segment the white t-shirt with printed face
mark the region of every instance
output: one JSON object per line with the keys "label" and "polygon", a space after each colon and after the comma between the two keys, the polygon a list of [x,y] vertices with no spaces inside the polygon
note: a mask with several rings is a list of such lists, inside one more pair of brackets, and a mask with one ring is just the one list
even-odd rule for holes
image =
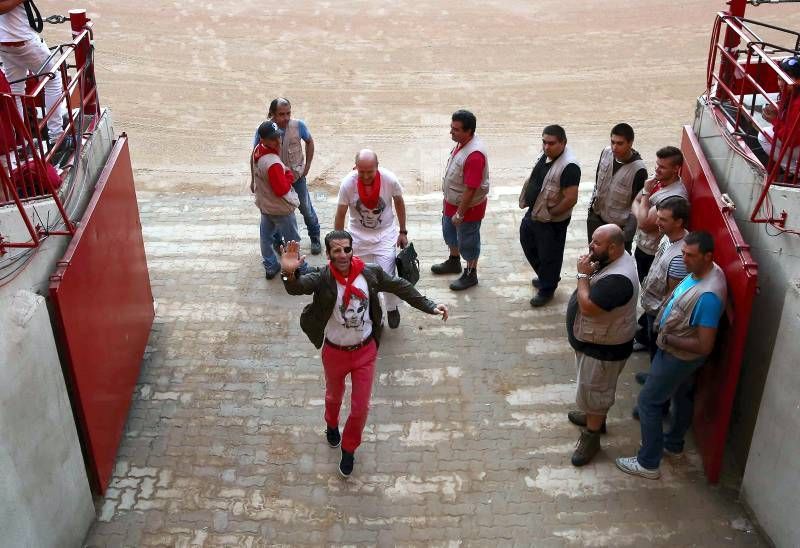
{"label": "white t-shirt with printed face", "polygon": [[349,218],[348,232],[353,236],[353,246],[356,254],[365,254],[387,249],[394,249],[399,232],[399,228],[395,222],[395,216],[393,208],[393,197],[403,195],[403,189],[396,176],[389,170],[379,167],[381,182],[378,204],[375,208],[371,209],[366,208],[359,198],[357,182],[358,176],[357,171],[353,171],[341,180],[338,198],[338,204],[348,206]]}
{"label": "white t-shirt with printed face", "polygon": [[21,4],[5,14],[0,14],[0,42],[12,42],[23,41],[38,38],[38,35],[30,26],[24,6]]}
{"label": "white t-shirt with printed face", "polygon": [[362,299],[352,293],[346,310],[343,305],[344,286],[337,282],[337,301],[325,328],[325,337],[333,343],[342,346],[357,345],[371,335],[372,329],[372,322],[369,315],[369,292],[367,282],[363,275],[359,275],[353,282],[353,286],[361,290],[367,298]]}

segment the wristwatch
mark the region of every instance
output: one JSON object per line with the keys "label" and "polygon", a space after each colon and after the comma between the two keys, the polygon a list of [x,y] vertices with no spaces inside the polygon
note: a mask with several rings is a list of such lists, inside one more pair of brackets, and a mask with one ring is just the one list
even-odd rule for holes
{"label": "wristwatch", "polygon": [[576,275],[576,279],[580,280],[581,279],[588,278],[586,279],[590,278],[590,275],[585,273],[579,273]]}
{"label": "wristwatch", "polygon": [[281,277],[283,281],[287,281],[291,278],[295,278],[295,272],[289,272],[289,273],[281,271]]}

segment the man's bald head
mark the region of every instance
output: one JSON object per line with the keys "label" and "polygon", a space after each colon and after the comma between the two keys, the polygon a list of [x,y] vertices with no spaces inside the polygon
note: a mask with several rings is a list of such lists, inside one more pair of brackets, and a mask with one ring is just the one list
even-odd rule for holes
{"label": "man's bald head", "polygon": [[363,149],[355,155],[355,168],[358,173],[358,177],[362,184],[369,185],[373,183],[376,174],[378,170],[378,158],[376,153],[369,149]]}
{"label": "man's bald head", "polygon": [[625,251],[625,241],[623,232],[621,228],[614,224],[607,224],[599,227],[595,230],[592,236],[592,240],[589,245],[590,254],[593,261],[599,262],[601,266],[605,266],[619,258]]}

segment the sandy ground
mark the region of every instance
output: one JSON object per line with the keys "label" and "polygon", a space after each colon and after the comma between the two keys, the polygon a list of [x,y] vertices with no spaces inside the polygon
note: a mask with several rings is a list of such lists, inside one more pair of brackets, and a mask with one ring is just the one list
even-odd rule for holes
{"label": "sandy ground", "polygon": [[[574,377],[561,327],[569,287],[544,311],[530,311],[529,272],[518,246],[514,195],[538,153],[541,128],[553,122],[563,125],[583,167],[582,201],[571,225],[565,272],[583,249],[585,208],[598,155],[613,123],[628,121],[637,131],[636,147],[652,168],[655,149],[678,142],[682,125],[691,121],[695,98],[704,91],[709,31],[722,2],[709,0],[413,2],[297,2],[272,6],[249,1],[84,2],[95,24],[100,102],[113,110],[116,131],[129,134],[158,316],[110,492],[98,505],[98,519],[87,540],[90,546],[148,545],[393,544],[398,543],[560,545],[761,545],[732,489],[706,486],[695,453],[686,465],[666,466],[662,483],[645,485],[614,470],[613,457],[633,452],[639,429],[627,416],[636,394],[626,378],[599,463],[578,472],[567,462],[577,434],[563,419],[572,397]],[[299,304],[260,278],[254,210],[249,203],[247,158],[254,129],[264,118],[266,102],[278,94],[292,99],[294,116],[306,120],[318,147],[309,177],[324,230],[332,226],[332,196],[358,148],[371,147],[405,185],[425,269],[443,249],[437,227],[438,190],[445,158],[452,145],[448,135],[449,116],[457,107],[473,110],[488,148],[494,192],[479,290],[454,297],[441,281],[423,280],[426,292],[453,305],[454,321],[432,328],[427,318],[406,322],[382,348],[381,372],[357,480],[346,486],[333,477],[336,457],[319,440],[321,386],[318,356],[296,326]],[[800,27],[800,9],[792,5],[751,8],[751,16]],[[470,318],[477,318],[487,337],[463,335]],[[67,33],[63,27],[47,30],[50,43]],[[55,2],[42,2],[43,14],[53,13]]]}

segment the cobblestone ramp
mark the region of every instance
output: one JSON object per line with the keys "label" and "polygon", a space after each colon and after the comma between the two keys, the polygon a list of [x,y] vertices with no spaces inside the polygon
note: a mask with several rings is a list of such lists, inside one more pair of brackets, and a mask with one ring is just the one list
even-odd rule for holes
{"label": "cobblestone ramp", "polygon": [[[430,545],[613,546],[761,546],[731,488],[707,486],[695,451],[680,461],[665,461],[660,481],[633,478],[615,470],[613,458],[633,454],[639,443],[638,423],[629,418],[636,392],[632,373],[647,366],[639,353],[624,371],[602,452],[590,466],[577,470],[568,462],[579,433],[565,418],[574,399],[575,363],[565,337],[564,314],[577,257],[585,247],[585,213],[590,186],[584,183],[570,232],[562,286],[551,306],[534,310],[529,306],[531,273],[519,248],[516,189],[494,190],[485,226],[478,287],[456,295],[447,288],[450,279],[434,278],[428,268],[446,254],[439,228],[440,196],[408,196],[410,237],[422,256],[421,291],[452,308],[448,323],[404,307],[399,330],[386,330],[378,361],[372,409],[353,477],[346,481],[337,476],[338,452],[324,443],[323,380],[319,355],[299,329],[299,313],[308,299],[286,296],[279,279],[265,281],[258,252],[257,215],[248,197],[139,196],[157,316],[110,489],[97,504],[97,520],[86,540],[88,546]],[[315,202],[324,228],[329,228],[335,205],[318,194]]]}

